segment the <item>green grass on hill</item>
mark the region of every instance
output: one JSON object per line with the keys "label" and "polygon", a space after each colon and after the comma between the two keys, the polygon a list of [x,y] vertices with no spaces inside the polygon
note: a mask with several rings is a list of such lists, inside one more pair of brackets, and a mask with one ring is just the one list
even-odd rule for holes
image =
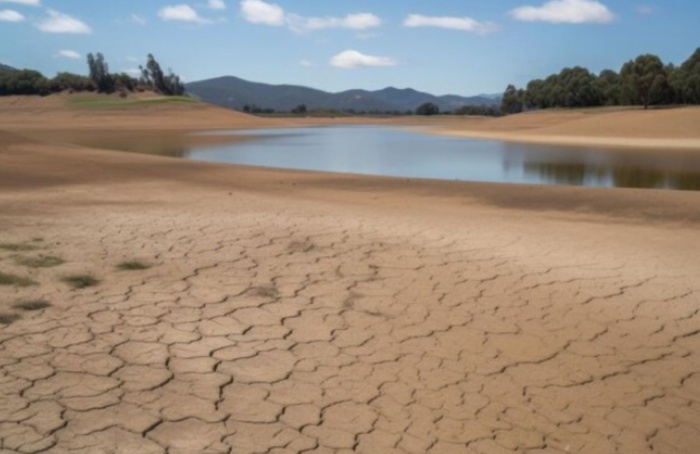
{"label": "green grass on hill", "polygon": [[186,96],[176,96],[147,98],[145,99],[110,97],[84,96],[74,96],[67,100],[68,105],[75,107],[87,109],[97,109],[124,108],[154,105],[183,104],[190,104],[199,103],[196,99]]}

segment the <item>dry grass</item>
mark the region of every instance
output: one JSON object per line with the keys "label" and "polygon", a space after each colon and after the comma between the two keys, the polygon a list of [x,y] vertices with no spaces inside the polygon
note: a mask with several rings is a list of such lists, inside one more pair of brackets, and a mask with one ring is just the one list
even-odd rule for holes
{"label": "dry grass", "polygon": [[100,281],[94,277],[90,275],[73,275],[62,278],[62,281],[70,286],[74,289],[81,289],[90,287],[98,285]]}
{"label": "dry grass", "polygon": [[14,275],[14,274],[0,272],[0,285],[7,286],[27,287],[38,284],[36,282],[26,277]]}
{"label": "dry grass", "polygon": [[14,262],[18,265],[34,268],[46,268],[58,266],[66,262],[59,257],[53,256],[42,256],[30,257],[18,256],[14,257]]}
{"label": "dry grass", "polygon": [[21,301],[14,304],[13,307],[19,309],[26,311],[36,311],[44,309],[53,306],[48,301],[39,299],[40,300],[31,300]]}
{"label": "dry grass", "polygon": [[32,244],[22,243],[0,243],[0,250],[4,250],[14,252],[32,251],[38,249],[38,246]]}
{"label": "dry grass", "polygon": [[137,260],[130,260],[121,263],[117,265],[117,269],[124,271],[133,271],[149,269],[153,265]]}
{"label": "dry grass", "polygon": [[0,325],[7,325],[11,324],[21,318],[20,316],[16,314],[4,313],[0,313]]}

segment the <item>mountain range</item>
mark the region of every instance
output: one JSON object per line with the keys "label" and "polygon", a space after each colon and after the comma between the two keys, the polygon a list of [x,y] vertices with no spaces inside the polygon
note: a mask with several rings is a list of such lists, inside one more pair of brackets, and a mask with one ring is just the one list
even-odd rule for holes
{"label": "mountain range", "polygon": [[0,72],[3,72],[16,71],[16,69],[10,66],[0,63]]}
{"label": "mountain range", "polygon": [[340,111],[371,112],[405,111],[414,110],[423,103],[431,102],[437,105],[441,111],[451,111],[464,106],[494,106],[500,104],[500,96],[492,95],[483,95],[471,97],[465,97],[454,95],[437,96],[409,88],[401,89],[390,87],[381,90],[373,91],[354,89],[337,93],[333,93],[303,86],[289,85],[275,85],[253,82],[232,76],[225,76],[186,84],[186,89],[189,94],[206,102],[241,111],[246,106],[256,106],[263,109],[273,109],[277,111],[289,111],[303,104],[309,109],[331,109]]}

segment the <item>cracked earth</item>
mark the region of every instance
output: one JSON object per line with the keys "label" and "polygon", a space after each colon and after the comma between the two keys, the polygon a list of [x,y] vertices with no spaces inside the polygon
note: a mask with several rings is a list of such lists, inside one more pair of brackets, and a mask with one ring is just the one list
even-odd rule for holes
{"label": "cracked earth", "polygon": [[[59,256],[67,262],[54,268],[27,270],[11,262],[12,253],[0,251],[0,271],[28,274],[38,285],[0,288],[2,311],[9,312],[14,301],[37,297],[51,302],[51,307],[22,314],[15,322],[0,326],[0,452],[181,453],[501,453],[696,453],[700,442],[700,275],[696,228],[679,227],[660,237],[661,228],[640,223],[591,222],[497,209],[468,209],[438,216],[417,210],[336,203],[262,194],[134,183],[118,189],[75,186],[0,195],[1,242],[23,243],[39,237],[39,251]],[[60,281],[61,276],[88,271],[102,281],[96,286],[74,291]],[[117,271],[115,265],[133,258],[153,265],[147,270]],[[17,204],[39,207],[35,211],[17,209]]]}

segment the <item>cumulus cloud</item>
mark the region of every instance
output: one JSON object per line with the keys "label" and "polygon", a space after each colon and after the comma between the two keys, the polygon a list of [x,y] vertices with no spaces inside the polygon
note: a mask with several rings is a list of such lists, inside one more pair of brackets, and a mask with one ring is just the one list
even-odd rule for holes
{"label": "cumulus cloud", "polygon": [[243,0],[240,5],[242,14],[245,20],[251,23],[268,25],[273,26],[283,26],[286,22],[284,9],[278,5],[270,3],[267,3],[261,0]]}
{"label": "cumulus cloud", "polygon": [[364,30],[380,26],[381,22],[381,18],[369,13],[359,13],[355,14],[350,14],[344,17],[305,17],[294,14],[288,14],[285,18],[290,29],[297,32],[301,32],[332,28],[343,28],[355,30]]}
{"label": "cumulus cloud", "polygon": [[21,5],[32,6],[40,6],[40,0],[0,0],[0,3],[12,3]]}
{"label": "cumulus cloud", "polygon": [[435,27],[463,31],[469,32],[482,35],[496,31],[498,27],[495,23],[489,22],[480,22],[468,17],[444,17],[427,16],[416,14],[411,14],[404,20],[404,26],[409,27]]}
{"label": "cumulus cloud", "polygon": [[261,0],[242,0],[240,4],[242,15],[247,22],[275,26],[286,26],[293,31],[299,33],[332,28],[342,28],[354,30],[364,30],[380,26],[382,22],[380,18],[370,13],[362,13],[350,14],[343,17],[307,17],[287,12],[279,5]]}
{"label": "cumulus cloud", "polygon": [[217,10],[225,10],[226,8],[226,3],[222,0],[209,0],[207,4],[207,5],[210,9]]}
{"label": "cumulus cloud", "polygon": [[75,51],[71,50],[59,50],[55,57],[59,58],[78,59],[82,58],[81,54]]}
{"label": "cumulus cloud", "polygon": [[199,16],[199,14],[191,6],[184,4],[179,5],[165,6],[158,11],[158,16],[165,21],[176,21],[189,22],[201,24],[208,23],[209,21]]}
{"label": "cumulus cloud", "polygon": [[595,0],[551,0],[540,6],[525,6],[514,9],[510,13],[514,18],[521,21],[531,22],[542,21],[540,22],[579,24],[584,23],[607,23],[613,21],[615,16],[605,5]]}
{"label": "cumulus cloud", "polygon": [[331,66],[344,69],[351,69],[363,67],[387,67],[394,66],[398,63],[394,59],[387,57],[374,56],[363,54],[355,50],[347,50],[332,57],[330,61]]}
{"label": "cumulus cloud", "polygon": [[7,9],[5,10],[0,10],[0,22],[21,22],[25,20],[25,17],[20,13],[16,11]]}
{"label": "cumulus cloud", "polygon": [[37,28],[44,33],[77,34],[88,34],[92,33],[92,28],[88,25],[79,19],[69,15],[50,9],[47,10],[48,16],[37,23]]}

